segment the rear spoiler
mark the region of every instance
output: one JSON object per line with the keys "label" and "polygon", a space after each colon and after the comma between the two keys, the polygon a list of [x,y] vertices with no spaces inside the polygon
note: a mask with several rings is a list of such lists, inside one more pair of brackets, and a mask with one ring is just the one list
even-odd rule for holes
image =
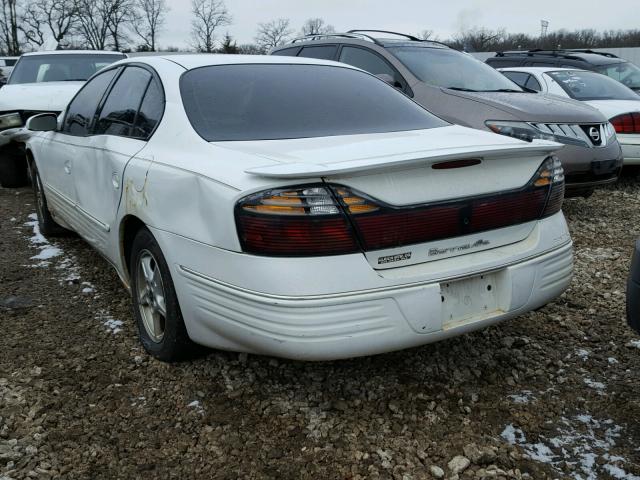
{"label": "rear spoiler", "polygon": [[392,169],[403,169],[450,160],[489,157],[497,158],[541,155],[547,155],[561,148],[561,144],[549,142],[536,141],[528,145],[506,146],[497,144],[478,147],[465,147],[417,151],[394,156],[375,157],[330,163],[281,163],[251,168],[244,172],[256,176],[271,178],[312,178],[350,174],[358,172],[375,172]]}

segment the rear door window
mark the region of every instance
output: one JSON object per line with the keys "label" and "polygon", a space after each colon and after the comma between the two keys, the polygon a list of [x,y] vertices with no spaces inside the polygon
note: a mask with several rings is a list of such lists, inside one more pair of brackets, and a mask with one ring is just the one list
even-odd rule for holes
{"label": "rear door window", "polygon": [[133,126],[145,92],[152,76],[147,70],[137,67],[127,67],[117,80],[110,92],[101,110],[94,133],[100,135],[130,136]]}
{"label": "rear door window", "polygon": [[508,71],[504,71],[506,72],[502,72],[505,76],[517,84],[522,87],[525,87],[527,81],[529,76],[527,73],[522,72]]}
{"label": "rear door window", "polygon": [[319,59],[330,60],[334,60],[337,50],[337,45],[323,45],[321,46],[313,46],[303,47],[301,51],[298,56],[302,57]]}
{"label": "rear door window", "polygon": [[271,55],[286,56],[296,56],[298,52],[300,49],[300,47],[293,47],[291,48],[287,48],[273,52]]}
{"label": "rear door window", "polygon": [[85,84],[69,105],[62,131],[65,133],[76,136],[84,136],[88,135],[99,104],[103,97],[105,92],[115,76],[118,69],[112,69],[98,75]]}
{"label": "rear door window", "polygon": [[528,75],[528,77],[524,86],[529,89],[534,90],[539,92],[543,90],[540,84],[536,78],[532,75]]}
{"label": "rear door window", "polygon": [[149,85],[137,116],[131,135],[132,138],[146,139],[150,137],[160,120],[164,111],[165,99],[162,88],[156,79],[153,79]]}
{"label": "rear door window", "polygon": [[390,76],[402,89],[406,88],[406,83],[400,74],[384,59],[379,55],[367,49],[355,47],[344,46],[340,54],[339,61],[359,68],[375,75],[385,74]]}

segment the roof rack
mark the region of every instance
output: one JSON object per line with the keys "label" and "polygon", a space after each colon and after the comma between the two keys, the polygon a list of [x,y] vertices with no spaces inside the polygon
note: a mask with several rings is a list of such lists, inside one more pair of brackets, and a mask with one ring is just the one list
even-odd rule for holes
{"label": "roof rack", "polygon": [[521,55],[532,56],[535,54],[543,54],[553,56],[561,56],[565,58],[579,58],[571,55],[575,53],[583,53],[596,54],[611,58],[619,58],[618,56],[607,52],[601,52],[588,49],[545,49],[535,48],[537,49],[523,50],[516,50],[497,52],[495,56],[502,57],[512,55]]}
{"label": "roof rack", "polygon": [[353,29],[346,32],[349,33],[354,34],[363,32],[378,33],[390,34],[399,36],[407,38],[411,41],[424,42],[431,43],[444,46],[451,48],[447,44],[439,41],[433,40],[426,40],[418,38],[412,35],[398,32],[382,30],[371,29]]}
{"label": "roof rack", "polygon": [[315,34],[311,34],[300,37],[295,38],[288,43],[296,43],[305,41],[320,40],[335,38],[347,38],[358,39],[372,42],[378,45],[382,44],[374,38],[368,35],[354,32],[347,32],[345,33],[337,33]]}
{"label": "roof rack", "polygon": [[607,52],[597,51],[590,49],[567,49],[566,51],[570,52],[583,53],[595,54],[603,56],[610,58],[618,58],[620,57],[612,53]]}
{"label": "roof rack", "polygon": [[422,40],[414,36],[407,34],[397,32],[381,30],[377,30],[373,29],[374,30],[366,29],[353,29],[346,32],[349,33],[360,33],[364,32],[379,33],[391,34],[394,35],[401,36],[413,41],[422,41]]}

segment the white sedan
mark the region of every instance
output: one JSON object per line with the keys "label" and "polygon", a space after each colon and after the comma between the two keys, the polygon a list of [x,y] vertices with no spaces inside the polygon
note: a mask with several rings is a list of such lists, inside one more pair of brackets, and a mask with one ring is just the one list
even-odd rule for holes
{"label": "white sedan", "polygon": [[615,130],[622,149],[624,160],[624,165],[640,165],[640,98],[638,94],[621,83],[597,72],[564,68],[542,67],[515,67],[499,69],[503,74],[519,85],[533,90],[583,101],[602,112],[609,119]]}
{"label": "white sedan", "polygon": [[530,143],[445,123],[375,76],[342,64],[310,59],[271,56],[189,55],[125,60],[106,68],[90,79],[59,118],[46,114],[30,118],[28,128],[35,133],[27,144],[40,225],[44,234],[55,234],[63,227],[77,232],[112,264],[131,291],[140,338],[149,353],[167,362],[188,355],[194,342],[215,348],[310,360],[334,359],[373,354],[421,345],[509,319],[544,305],[565,291],[572,276],[572,243],[561,209],[564,185],[562,169],[553,153],[560,145],[543,142]]}

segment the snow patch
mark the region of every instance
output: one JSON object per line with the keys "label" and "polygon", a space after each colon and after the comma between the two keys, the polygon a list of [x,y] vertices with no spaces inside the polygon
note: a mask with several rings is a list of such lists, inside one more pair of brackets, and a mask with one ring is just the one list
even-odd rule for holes
{"label": "snow patch", "polygon": [[29,237],[29,241],[32,245],[40,250],[38,254],[31,257],[34,260],[42,260],[38,264],[32,265],[38,267],[48,266],[49,264],[48,260],[62,255],[63,251],[58,247],[52,244],[44,237],[40,231],[37,216],[36,214],[30,214],[28,217],[30,221],[26,222],[24,225],[32,228],[33,235]]}
{"label": "snow patch", "polygon": [[627,473],[624,468],[626,461],[623,457],[610,454],[611,449],[615,447],[616,441],[621,435],[622,427],[615,425],[612,420],[598,420],[587,414],[581,414],[570,419],[562,417],[553,437],[546,437],[539,434],[536,442],[527,442],[526,435],[521,429],[510,424],[506,426],[501,434],[502,438],[510,444],[520,446],[525,454],[532,460],[550,465],[559,473],[563,473],[562,467],[565,463],[573,467],[569,477],[578,480],[596,480],[602,477],[605,473],[614,478],[630,480],[640,480],[640,477]]}
{"label": "snow patch", "polygon": [[590,354],[590,353],[588,350],[584,349],[580,349],[576,351],[576,355],[584,361],[586,361],[588,358]]}
{"label": "snow patch", "polygon": [[193,409],[199,414],[204,415],[204,409],[200,401],[199,400],[195,400],[186,405],[188,408],[192,408]]}
{"label": "snow patch", "polygon": [[536,400],[536,399],[532,391],[528,390],[523,390],[521,393],[517,394],[508,395],[509,400],[513,403],[518,404],[527,404],[531,402]]}
{"label": "snow patch", "polygon": [[585,384],[591,388],[601,391],[605,389],[606,387],[604,383],[595,381],[589,378],[584,378],[583,380]]}
{"label": "snow patch", "polygon": [[122,331],[123,322],[119,320],[114,319],[108,311],[101,310],[96,317],[97,320],[101,321],[104,326],[107,327],[106,331],[111,331],[114,335]]}

